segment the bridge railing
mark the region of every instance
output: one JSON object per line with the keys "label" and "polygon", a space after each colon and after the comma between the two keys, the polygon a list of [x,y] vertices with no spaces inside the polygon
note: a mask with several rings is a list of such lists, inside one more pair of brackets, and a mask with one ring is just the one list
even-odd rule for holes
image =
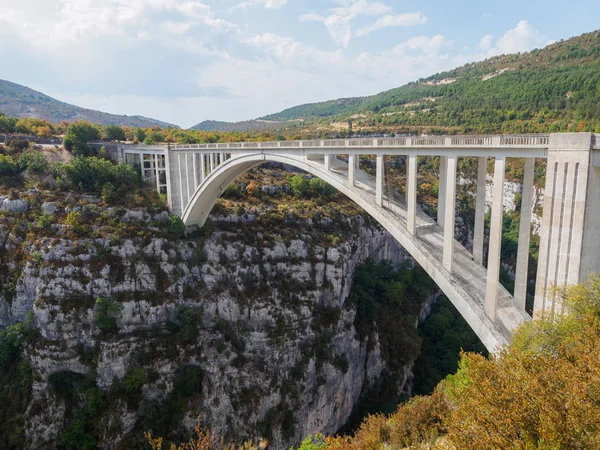
{"label": "bridge railing", "polygon": [[270,142],[247,142],[225,143],[171,145],[172,150],[217,150],[228,149],[235,150],[246,149],[287,148],[291,149],[306,148],[404,148],[411,147],[418,148],[422,147],[473,148],[508,148],[512,147],[525,148],[546,148],[549,144],[549,134],[537,134],[533,135],[507,135],[485,136],[432,136],[381,138],[363,138],[343,139],[282,141]]}

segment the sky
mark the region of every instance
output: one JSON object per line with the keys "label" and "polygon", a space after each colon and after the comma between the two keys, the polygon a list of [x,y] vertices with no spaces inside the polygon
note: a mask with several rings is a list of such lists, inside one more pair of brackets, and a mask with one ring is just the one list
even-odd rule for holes
{"label": "sky", "polygon": [[598,0],[563,3],[556,0],[456,0],[452,2],[435,0],[101,0],[0,0],[0,78],[28,86],[68,103],[112,113],[147,116],[188,128],[205,119],[232,121],[252,119],[296,105],[345,97],[371,95],[469,62],[504,53],[523,52],[599,28],[597,20]]}

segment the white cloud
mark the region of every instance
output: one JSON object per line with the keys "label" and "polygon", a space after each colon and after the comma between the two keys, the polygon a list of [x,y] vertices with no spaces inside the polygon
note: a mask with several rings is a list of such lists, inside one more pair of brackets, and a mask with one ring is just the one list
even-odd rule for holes
{"label": "white cloud", "polygon": [[280,9],[288,3],[288,0],[249,0],[240,3],[230,8],[229,9],[229,13],[234,12],[238,10],[245,10],[252,7],[263,7],[267,9]]}
{"label": "white cloud", "polygon": [[[118,39],[119,44],[127,44],[129,40],[138,37],[145,39],[153,35],[158,41],[164,36],[156,33],[157,28],[168,34],[172,33],[176,36],[182,34],[182,29],[175,27],[175,23],[185,23],[186,31],[194,27],[203,27],[203,31],[217,32],[238,30],[236,25],[215,16],[210,6],[197,1],[157,0],[62,0],[55,2],[44,0],[29,0],[21,3],[11,2],[6,13],[0,16],[0,27],[11,27],[21,39],[35,50],[40,50],[59,54],[66,49],[72,51],[83,48],[85,51],[97,44],[101,49],[105,43],[98,45],[101,39]],[[156,23],[156,17],[161,15],[170,16],[164,23]],[[180,17],[181,21],[173,20],[172,14]]]}
{"label": "white cloud", "polygon": [[413,26],[427,23],[428,18],[419,12],[414,13],[408,13],[397,15],[387,15],[379,19],[374,23],[356,30],[356,36],[361,37],[383,28],[401,26]]}
{"label": "white cloud", "polygon": [[339,6],[332,8],[329,15],[323,16],[313,13],[305,14],[299,17],[300,21],[306,22],[311,21],[323,22],[327,30],[335,43],[345,48],[349,46],[353,34],[352,29],[351,22],[361,15],[368,16],[380,16],[385,14],[389,14],[393,11],[389,6],[377,1],[361,0],[334,0]]}
{"label": "white cloud", "polygon": [[539,32],[526,20],[521,20],[515,28],[507,31],[504,34],[496,43],[496,49],[501,54],[505,54],[529,51],[536,47],[543,45],[545,41]]}
{"label": "white cloud", "polygon": [[326,17],[319,15],[315,13],[308,13],[300,16],[299,19],[302,22],[324,22],[326,19]]}
{"label": "white cloud", "polygon": [[492,44],[493,36],[488,34],[481,38],[481,39],[478,44],[478,48],[482,50],[488,50],[491,48]]}
{"label": "white cloud", "polygon": [[489,13],[483,13],[481,16],[481,18],[486,19],[490,18],[494,15],[493,14],[488,12]]}

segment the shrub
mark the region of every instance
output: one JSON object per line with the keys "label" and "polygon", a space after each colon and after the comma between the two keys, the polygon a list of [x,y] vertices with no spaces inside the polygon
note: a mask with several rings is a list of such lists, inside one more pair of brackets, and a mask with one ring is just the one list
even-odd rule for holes
{"label": "shrub", "polygon": [[80,212],[72,211],[71,212],[70,211],[65,219],[65,224],[74,228],[77,228],[82,226],[83,224],[83,220],[82,216]]}
{"label": "shrub", "polygon": [[174,215],[170,215],[168,225],[168,231],[174,238],[179,239],[183,238],[185,236],[186,228],[183,222],[178,216]]}
{"label": "shrub", "polygon": [[72,184],[80,186],[86,191],[91,192],[100,193],[106,183],[110,183],[116,186],[127,188],[131,188],[139,184],[139,176],[132,167],[122,164],[115,164],[106,160],[94,157],[77,157],[64,167],[65,174],[67,178]]}
{"label": "shrub", "polygon": [[336,194],[336,189],[332,186],[323,180],[315,177],[310,180],[309,185],[311,190],[316,194],[326,196],[330,196]]}
{"label": "shrub", "polygon": [[183,367],[176,373],[174,381],[174,391],[180,396],[189,397],[200,392],[203,375],[202,370],[199,366],[189,365]]}
{"label": "shrub", "polygon": [[42,212],[38,217],[37,222],[37,226],[40,228],[45,229],[49,229],[54,222],[55,220],[54,216],[45,212]]}
{"label": "shrub", "polygon": [[290,177],[289,182],[291,190],[293,195],[299,198],[304,197],[307,192],[309,188],[309,184],[302,176],[298,175],[293,175],[295,176]]}
{"label": "shrub", "polygon": [[180,340],[185,343],[192,343],[196,341],[198,337],[203,324],[203,310],[198,307],[190,307],[184,306],[179,311],[179,329],[177,333]]}
{"label": "shrub", "polygon": [[246,188],[246,192],[251,196],[257,198],[260,194],[260,186],[257,182],[253,181],[251,182],[250,182]]}
{"label": "shrub", "polygon": [[110,332],[118,329],[116,318],[114,316],[122,312],[123,306],[115,300],[102,298],[98,298],[96,301],[95,310],[95,321],[97,326],[103,331]]}
{"label": "shrub", "polygon": [[57,439],[58,448],[69,450],[92,450],[97,448],[97,441],[90,435],[89,430],[86,429],[86,424],[81,418],[77,418],[70,423],[67,428]]}
{"label": "shrub", "polygon": [[15,163],[12,157],[7,155],[0,155],[0,176],[10,176],[16,174],[18,171],[18,167]]}
{"label": "shrub", "polygon": [[21,345],[26,341],[28,337],[32,336],[33,329],[32,324],[32,319],[29,314],[25,322],[9,326],[4,331],[0,332],[0,365],[3,366],[15,361],[19,357],[21,349]]}
{"label": "shrub", "polygon": [[18,165],[20,170],[35,174],[41,174],[45,173],[49,169],[49,165],[43,153],[39,151],[30,151],[21,154],[18,161]]}
{"label": "shrub", "polygon": [[138,366],[134,366],[129,369],[123,381],[123,384],[126,394],[133,399],[138,398],[141,394],[143,386],[146,381],[146,374],[143,368]]}
{"label": "shrub", "polygon": [[115,188],[113,184],[109,182],[106,182],[102,188],[101,196],[103,200],[106,204],[111,205],[114,203],[115,199]]}

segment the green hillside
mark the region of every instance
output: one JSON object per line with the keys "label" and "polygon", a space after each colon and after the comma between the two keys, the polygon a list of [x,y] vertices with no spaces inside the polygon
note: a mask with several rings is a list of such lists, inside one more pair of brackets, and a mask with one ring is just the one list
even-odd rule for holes
{"label": "green hillside", "polygon": [[236,122],[230,122],[206,120],[190,128],[191,130],[208,131],[236,132],[257,131],[265,131],[280,128],[287,123],[283,122],[277,121],[253,120]]}
{"label": "green hillside", "polygon": [[473,63],[369,97],[343,99],[294,107],[262,118],[268,120],[286,120],[303,119],[308,121],[319,122],[352,118],[357,126],[386,128],[401,127],[426,127],[448,131],[469,132],[598,131],[600,126],[600,32],[596,31],[522,54],[504,55]]}
{"label": "green hillside", "polygon": [[57,100],[42,93],[21,85],[0,79],[0,112],[8,116],[12,116],[44,119],[52,123],[59,123],[64,120],[71,122],[83,120],[102,125],[116,125],[138,127],[148,127],[158,126],[165,127],[173,125],[157,120],[140,116],[134,116],[116,115],[74,106]]}

